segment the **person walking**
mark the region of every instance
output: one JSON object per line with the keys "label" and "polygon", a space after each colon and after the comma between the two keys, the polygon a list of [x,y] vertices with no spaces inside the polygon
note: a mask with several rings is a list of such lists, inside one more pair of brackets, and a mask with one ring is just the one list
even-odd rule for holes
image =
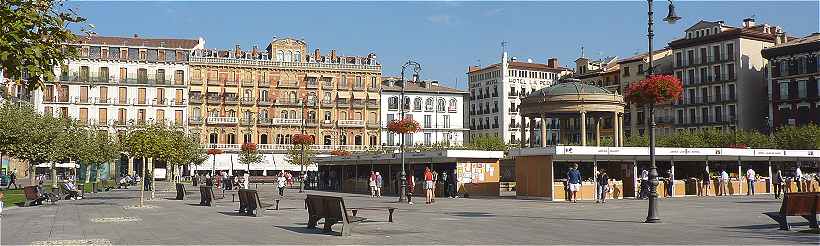
{"label": "person walking", "polygon": [[243,183],[244,189],[249,189],[250,177],[249,171],[243,174]]}
{"label": "person walking", "polygon": [[711,177],[710,175],[708,166],[706,166],[701,176],[701,188],[699,192],[700,197],[701,196],[708,196],[708,191],[711,184]]}
{"label": "person walking", "polygon": [[797,186],[797,192],[803,192],[804,190],[803,178],[803,174],[799,166],[798,166],[795,171],[794,181],[795,179]]}
{"label": "person walking", "polygon": [[17,177],[16,176],[16,170],[15,170],[11,172],[9,176],[9,180],[10,180],[7,186],[7,191],[12,185],[13,184],[15,188],[16,189],[18,189],[19,188],[17,183],[16,182]]}
{"label": "person walking", "polygon": [[572,203],[577,203],[577,192],[580,190],[581,186],[581,175],[578,169],[578,164],[573,164],[573,165],[567,173],[567,177],[570,194],[570,196],[569,197]]}
{"label": "person walking", "polygon": [[750,167],[747,171],[746,177],[748,186],[747,192],[747,196],[750,196],[755,195],[755,191],[756,175],[754,170]]}
{"label": "person walking", "polygon": [[443,186],[443,196],[446,197],[450,197],[449,183],[448,182],[449,178],[447,172],[445,171],[444,170],[441,174],[441,182]]}
{"label": "person walking", "polygon": [[407,171],[406,180],[406,184],[407,190],[403,192],[407,192],[406,196],[408,203],[408,204],[412,205],[413,204],[412,200],[411,200],[414,193],[415,181],[412,170]]}
{"label": "person walking", "polygon": [[284,196],[284,190],[286,186],[287,178],[286,180],[285,174],[280,172],[276,180],[277,182],[277,187],[279,196],[282,197]]}
{"label": "person walking", "polygon": [[721,172],[719,180],[719,190],[720,196],[726,196],[727,194],[727,184],[729,180],[729,176],[727,172],[725,170],[721,170]]}
{"label": "person walking", "polygon": [[773,181],[774,195],[775,199],[779,199],[783,190],[784,178],[781,170],[777,170],[777,174],[773,177]]}
{"label": "person walking", "polygon": [[433,193],[433,189],[434,184],[433,179],[433,174],[429,167],[425,167],[424,175],[425,187],[426,204],[431,204],[433,201],[433,197],[432,199]]}
{"label": "person walking", "polygon": [[649,187],[648,170],[644,169],[642,169],[640,179],[640,186],[639,199],[647,199],[649,195]]}
{"label": "person walking", "polygon": [[596,193],[597,191],[596,203],[603,203],[607,202],[605,200],[609,191],[609,178],[605,170],[599,170],[598,176],[597,179],[597,188]]}
{"label": "person walking", "polygon": [[449,178],[449,182],[447,182],[448,192],[451,198],[456,198],[458,197],[457,192],[457,174],[454,172],[453,172],[449,175],[451,175]]}
{"label": "person walking", "polygon": [[383,185],[383,178],[379,171],[375,172],[376,178],[376,196],[377,198],[381,198],[381,193]]}
{"label": "person walking", "polygon": [[667,179],[665,179],[665,194],[667,198],[669,198],[673,196],[674,188],[674,176],[671,170],[668,170],[667,173]]}
{"label": "person walking", "polygon": [[368,180],[369,181],[368,183],[370,190],[370,197],[373,198],[375,197],[376,189],[376,176],[374,171],[370,171],[370,174]]}

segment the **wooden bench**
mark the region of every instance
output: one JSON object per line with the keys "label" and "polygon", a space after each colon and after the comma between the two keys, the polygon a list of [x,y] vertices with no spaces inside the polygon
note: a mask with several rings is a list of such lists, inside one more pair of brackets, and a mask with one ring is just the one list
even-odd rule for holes
{"label": "wooden bench", "polygon": [[214,194],[213,191],[212,186],[207,186],[201,185],[203,186],[199,186],[200,190],[200,197],[201,197],[200,201],[200,205],[203,206],[211,206],[211,204],[214,198]]}
{"label": "wooden bench", "polygon": [[353,216],[356,217],[358,213],[359,210],[374,210],[372,211],[379,210],[387,210],[389,213],[388,218],[388,222],[393,222],[393,215],[394,211],[398,208],[392,207],[363,207],[361,208],[348,208],[352,213]]}
{"label": "wooden bench", "polygon": [[25,187],[24,188],[24,193],[26,201],[23,204],[24,207],[35,205],[41,205],[43,201],[47,199],[41,195],[38,191],[36,186],[27,186]]}
{"label": "wooden bench", "polygon": [[275,206],[275,210],[278,210],[280,199],[275,197],[274,204],[268,204],[262,203],[256,190],[244,189],[240,189],[238,193],[240,201],[239,213],[256,217],[260,217],[264,215],[265,209],[269,207]]}
{"label": "wooden bench", "polygon": [[305,205],[308,211],[308,223],[307,228],[315,228],[320,219],[324,219],[324,231],[331,231],[331,225],[341,222],[342,224],[342,229],[341,236],[350,236],[353,223],[359,223],[365,219],[357,217],[348,214],[344,202],[343,198],[339,197],[315,195],[308,194],[305,200]]}
{"label": "wooden bench", "polygon": [[185,192],[184,184],[182,183],[176,183],[176,200],[184,200]]}
{"label": "wooden bench", "polygon": [[818,208],[820,208],[820,192],[801,192],[799,193],[785,193],[783,201],[779,212],[766,212],[765,214],[780,224],[780,230],[789,230],[790,227],[787,221],[787,216],[800,216],[805,218],[809,223],[810,228],[818,229],[818,223],[816,215],[818,214]]}

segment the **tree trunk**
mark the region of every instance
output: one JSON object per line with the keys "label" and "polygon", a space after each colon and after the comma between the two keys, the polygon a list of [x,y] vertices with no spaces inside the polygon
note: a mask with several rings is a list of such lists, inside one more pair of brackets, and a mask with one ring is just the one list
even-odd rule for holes
{"label": "tree trunk", "polygon": [[149,164],[149,169],[151,173],[150,174],[148,178],[152,181],[150,182],[149,183],[149,188],[151,192],[150,195],[150,199],[148,200],[153,200],[154,198],[154,175],[154,171],[153,158],[149,158],[148,160]]}
{"label": "tree trunk", "polygon": [[56,163],[52,162],[50,166],[51,179],[52,183],[52,188],[58,188],[57,182],[58,184],[57,176]]}
{"label": "tree trunk", "polygon": [[[100,171],[100,167],[103,165],[101,164],[99,165],[97,165],[95,169],[96,169],[95,185],[96,183],[100,183],[100,175],[101,177]],[[93,187],[96,189],[93,189],[92,193],[96,193],[98,187]]]}
{"label": "tree trunk", "polygon": [[28,163],[29,169],[29,173],[30,185],[34,186],[38,185],[37,181],[36,180],[36,165],[31,161],[27,161]]}
{"label": "tree trunk", "polygon": [[88,164],[86,165],[86,169],[85,182],[86,184],[89,183],[90,180],[91,168],[92,165]]}
{"label": "tree trunk", "polygon": [[144,203],[144,197],[145,169],[145,158],[140,158],[142,159],[141,168],[141,176],[142,176],[139,188],[140,190],[140,194],[139,207],[143,207]]}

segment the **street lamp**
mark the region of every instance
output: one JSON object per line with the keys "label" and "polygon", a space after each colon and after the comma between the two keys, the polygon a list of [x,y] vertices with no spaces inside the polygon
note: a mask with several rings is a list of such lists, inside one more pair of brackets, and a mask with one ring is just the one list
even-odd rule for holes
{"label": "street lamp", "polygon": [[[649,111],[650,123],[649,135],[650,155],[650,170],[649,175],[650,189],[648,214],[645,223],[659,223],[660,219],[657,215],[657,201],[658,197],[657,190],[657,185],[659,184],[655,153],[656,144],[655,137],[655,129],[656,127],[654,103],[650,105]],[[654,68],[652,64],[653,56],[653,39],[654,35],[653,28],[653,0],[647,0],[648,6],[648,62],[647,77],[650,77],[653,73]],[[663,20],[673,25],[676,21],[682,19],[675,12],[675,8],[671,0],[668,0],[669,4],[668,9],[668,14]]]}
{"label": "street lamp", "polygon": [[[405,88],[406,84],[405,77],[405,71],[408,67],[412,67],[413,71],[413,81],[415,82],[419,80],[419,74],[421,70],[421,65],[414,61],[409,61],[402,65],[401,76],[401,93],[399,105],[400,113],[400,118],[404,120],[405,114],[405,110],[404,106],[405,100]],[[408,201],[407,196],[407,192],[406,173],[404,152],[405,144],[405,133],[401,133],[401,139],[400,152],[401,158],[400,187],[399,202],[404,202]]]}
{"label": "street lamp", "polygon": [[[299,193],[303,193],[304,191],[304,181],[305,183],[304,177],[306,177],[304,167],[305,169],[305,146],[306,145],[302,144],[301,154],[300,163],[301,161],[300,170],[300,182]],[[300,128],[301,134],[305,134],[305,104],[307,99],[307,95],[303,95],[301,99],[302,99],[300,105],[301,103],[302,122]]]}

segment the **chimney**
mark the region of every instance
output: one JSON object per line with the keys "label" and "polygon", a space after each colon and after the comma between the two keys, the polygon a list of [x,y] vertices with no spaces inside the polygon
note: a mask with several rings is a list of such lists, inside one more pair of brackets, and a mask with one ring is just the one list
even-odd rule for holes
{"label": "chimney", "polygon": [[314,56],[317,60],[318,62],[320,57],[321,57],[319,49],[315,49],[314,52]]}
{"label": "chimney", "polygon": [[481,69],[479,68],[481,67],[476,66],[468,66],[468,72],[473,72]]}
{"label": "chimney", "polygon": [[330,57],[331,61],[335,61],[337,56],[336,55],[336,50],[331,50]]}
{"label": "chimney", "polygon": [[775,45],[779,45],[787,42],[788,41],[786,36],[784,32],[781,31],[783,30],[777,30],[777,32],[775,34]]}
{"label": "chimney", "polygon": [[747,28],[752,27],[755,25],[755,19],[753,18],[747,18],[743,20],[743,27]]}
{"label": "chimney", "polygon": [[252,50],[252,55],[255,59],[258,53],[258,45],[253,45]]}
{"label": "chimney", "polygon": [[715,22],[720,25],[724,25],[725,21],[723,20],[719,20]]}
{"label": "chimney", "polygon": [[239,44],[236,44],[235,47],[234,54],[234,58],[240,58],[241,56],[241,49]]}
{"label": "chimney", "polygon": [[138,34],[134,33],[136,34],[133,34],[133,38],[138,38],[139,37]]}
{"label": "chimney", "polygon": [[559,62],[557,58],[549,58],[547,62],[548,67],[553,68],[558,68],[560,66]]}

